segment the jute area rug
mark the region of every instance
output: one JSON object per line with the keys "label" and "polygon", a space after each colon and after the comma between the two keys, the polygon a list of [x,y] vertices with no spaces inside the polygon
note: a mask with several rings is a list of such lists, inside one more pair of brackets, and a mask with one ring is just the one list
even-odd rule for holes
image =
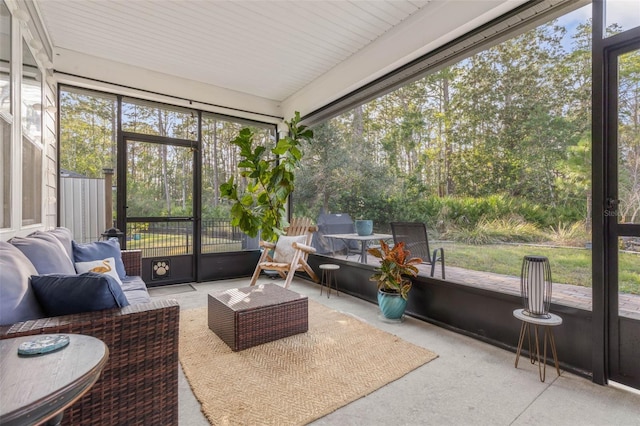
{"label": "jute area rug", "polygon": [[317,302],[309,301],[309,331],[235,353],[207,327],[207,307],[181,312],[179,356],[186,377],[208,420],[215,425],[301,425],[322,417],[402,376],[437,357],[433,352],[412,344],[352,317],[327,308]]}

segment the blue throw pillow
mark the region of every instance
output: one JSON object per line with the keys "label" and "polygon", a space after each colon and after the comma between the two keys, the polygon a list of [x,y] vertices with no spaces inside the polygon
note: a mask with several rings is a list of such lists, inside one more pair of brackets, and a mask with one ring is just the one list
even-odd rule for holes
{"label": "blue throw pillow", "polygon": [[111,257],[115,258],[115,268],[121,280],[126,278],[126,273],[124,265],[121,256],[120,244],[117,239],[112,239],[112,240],[92,242],[92,243],[79,244],[74,241],[73,245],[74,263],[101,260]]}
{"label": "blue throw pillow", "polygon": [[88,272],[78,275],[53,274],[47,275],[35,275],[31,277],[31,285],[37,299],[45,312],[49,316],[57,316],[94,311],[128,306],[129,303],[120,286],[114,278],[106,275]]}

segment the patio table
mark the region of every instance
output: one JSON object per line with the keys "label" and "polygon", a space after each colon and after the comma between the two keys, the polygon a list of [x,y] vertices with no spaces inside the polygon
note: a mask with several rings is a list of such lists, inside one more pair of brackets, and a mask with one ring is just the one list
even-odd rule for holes
{"label": "patio table", "polygon": [[347,242],[351,240],[360,242],[361,247],[360,262],[367,264],[367,248],[370,241],[384,240],[388,240],[393,239],[393,235],[387,234],[374,233],[370,235],[364,236],[359,235],[356,233],[351,233],[347,234],[327,234],[323,237],[334,239],[340,239],[344,241],[348,246]]}

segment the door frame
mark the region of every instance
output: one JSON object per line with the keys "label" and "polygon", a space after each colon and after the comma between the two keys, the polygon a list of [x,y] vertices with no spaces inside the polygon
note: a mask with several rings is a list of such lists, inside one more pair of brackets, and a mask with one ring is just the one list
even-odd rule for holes
{"label": "door frame", "polygon": [[[126,233],[128,220],[127,209],[127,192],[126,188],[127,176],[127,143],[132,142],[142,142],[163,145],[169,145],[192,149],[192,186],[193,190],[192,199],[192,207],[193,215],[189,217],[168,217],[163,219],[155,217],[144,218],[136,216],[137,220],[162,221],[192,221],[193,236],[191,245],[192,249],[192,255],[184,255],[182,261],[177,263],[187,266],[192,272],[184,274],[179,274],[180,279],[171,279],[157,283],[156,285],[163,285],[196,281],[198,277],[198,266],[201,255],[201,188],[199,184],[201,177],[200,129],[198,129],[198,137],[196,141],[160,136],[121,131],[118,133],[117,204],[117,227]],[[143,261],[143,277],[149,274],[145,274],[145,269],[150,273],[151,263]],[[126,249],[126,238],[123,238],[123,248]],[[192,258],[185,261],[184,256],[189,256]]]}
{"label": "door frame", "polygon": [[618,69],[618,58],[622,55],[633,51],[640,50],[640,38],[632,38],[610,45],[605,54],[605,62],[607,79],[605,89],[605,93],[608,100],[607,116],[607,126],[605,130],[605,162],[606,174],[604,216],[606,234],[605,255],[605,268],[608,272],[604,278],[607,291],[608,355],[607,375],[609,379],[625,384],[637,387],[640,377],[629,377],[624,375],[620,363],[621,357],[630,355],[622,350],[621,339],[621,325],[619,315],[619,252],[618,241],[621,236],[640,236],[640,224],[618,224],[618,214],[617,210],[619,198],[618,187],[618,106],[619,102]]}
{"label": "door frame", "polygon": [[618,277],[618,237],[622,235],[635,234],[637,230],[634,226],[617,224],[617,216],[607,215],[607,211],[611,206],[607,199],[617,200],[617,71],[617,60],[613,60],[619,54],[634,50],[634,46],[640,41],[640,28],[634,28],[610,37],[604,37],[605,0],[595,0],[592,4],[593,27],[592,36],[592,77],[593,81],[592,102],[592,200],[593,204],[592,259],[593,344],[592,361],[593,382],[605,385],[610,379],[621,380],[617,371],[619,354]]}

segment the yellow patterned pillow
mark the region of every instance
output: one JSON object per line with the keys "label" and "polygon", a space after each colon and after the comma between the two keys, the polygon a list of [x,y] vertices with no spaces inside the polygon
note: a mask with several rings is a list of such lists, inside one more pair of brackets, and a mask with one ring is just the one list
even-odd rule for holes
{"label": "yellow patterned pillow", "polygon": [[78,274],[81,274],[87,272],[91,272],[109,275],[109,276],[113,277],[122,287],[122,282],[119,277],[116,270],[115,265],[115,259],[112,257],[101,260],[90,261],[84,262],[76,262],[75,267]]}

